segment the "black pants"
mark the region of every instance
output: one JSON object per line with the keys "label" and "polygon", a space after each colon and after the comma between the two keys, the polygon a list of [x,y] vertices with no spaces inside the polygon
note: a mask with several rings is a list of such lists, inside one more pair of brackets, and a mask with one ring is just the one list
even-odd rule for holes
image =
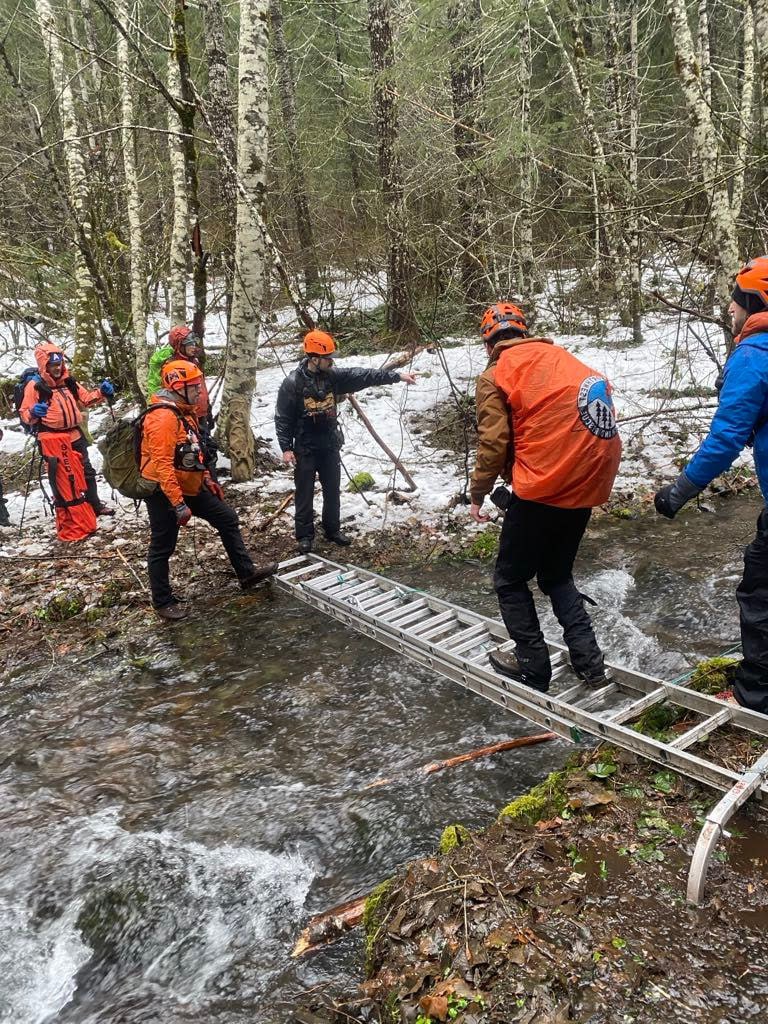
{"label": "black pants", "polygon": [[340,474],[341,470],[339,449],[334,448],[301,451],[296,453],[296,465],[294,470],[295,492],[295,535],[297,540],[314,538],[314,526],[313,507],[315,476],[319,475],[323,497],[322,520],[323,529],[329,537],[338,533],[340,529]]}
{"label": "black pants", "polygon": [[737,669],[734,690],[739,705],[768,715],[768,509],[764,509],[758,518],[756,537],[745,549],[743,577],[736,592],[739,607],[743,660]]}
{"label": "black pants", "polygon": [[[163,492],[159,489],[145,500],[150,522],[151,536],[147,560],[153,607],[160,608],[174,601],[169,579],[169,560],[176,547],[179,529],[173,507]],[[242,579],[254,573],[254,565],[244,545],[236,512],[225,502],[204,488],[195,496],[185,496],[184,500],[194,515],[208,521],[217,531],[237,576]]]}
{"label": "black pants", "polygon": [[549,682],[551,675],[550,657],[541,631],[533,597],[526,583],[535,576],[542,592],[549,596],[555,614],[562,628],[574,670],[581,678],[596,679],[604,673],[603,655],[597,643],[589,616],[584,607],[584,599],[574,584],[572,571],[579,545],[591,515],[591,509],[566,509],[522,500],[513,496],[504,518],[499,551],[494,574],[494,583],[503,620],[511,638],[515,641],[518,660],[531,678],[540,682]]}
{"label": "black pants", "polygon": [[98,494],[96,479],[96,473],[89,459],[88,450],[88,443],[82,431],[77,439],[71,443],[74,451],[78,452],[82,460],[84,471],[86,487],[86,499],[97,514],[102,509],[102,503]]}

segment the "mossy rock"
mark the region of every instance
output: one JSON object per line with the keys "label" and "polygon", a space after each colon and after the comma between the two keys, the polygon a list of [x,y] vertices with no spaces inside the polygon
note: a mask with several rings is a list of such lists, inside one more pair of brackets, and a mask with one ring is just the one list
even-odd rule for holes
{"label": "mossy rock", "polygon": [[375,480],[371,474],[363,471],[356,474],[351,478],[347,487],[347,491],[351,493],[361,493],[365,491],[369,491],[373,489],[375,485]]}
{"label": "mossy rock", "polygon": [[365,936],[366,968],[370,973],[373,965],[373,957],[375,946],[384,918],[384,911],[381,905],[390,892],[394,883],[394,877],[385,880],[377,885],[366,898],[362,921]]}
{"label": "mossy rock", "polygon": [[498,551],[499,533],[497,529],[487,529],[475,535],[475,536],[466,549],[466,557],[483,561],[487,561],[495,557]]}
{"label": "mossy rock", "polygon": [[551,773],[545,780],[514,800],[500,811],[498,818],[500,823],[521,823],[527,825],[532,825],[539,821],[554,817],[564,811],[567,801],[564,785],[567,773],[560,771]]}
{"label": "mossy rock", "polygon": [[698,665],[685,685],[703,694],[713,695],[732,688],[737,667],[740,663],[739,659],[723,657],[715,657],[702,662]]}
{"label": "mossy rock", "polygon": [[101,593],[98,602],[98,606],[103,609],[114,607],[120,603],[123,595],[123,585],[116,581],[109,581]]}
{"label": "mossy rock", "polygon": [[443,831],[439,843],[439,853],[446,854],[458,846],[464,845],[470,839],[470,832],[466,827],[460,824],[454,824],[447,826]]}
{"label": "mossy rock", "polygon": [[52,596],[44,606],[36,610],[35,614],[38,619],[48,622],[63,622],[78,615],[84,610],[86,603],[82,594],[78,589]]}

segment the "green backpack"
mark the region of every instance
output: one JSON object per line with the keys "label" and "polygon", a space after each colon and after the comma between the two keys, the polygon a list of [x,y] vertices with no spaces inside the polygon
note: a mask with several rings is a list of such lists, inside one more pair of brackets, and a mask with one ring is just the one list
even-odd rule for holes
{"label": "green backpack", "polygon": [[142,477],[140,473],[142,426],[145,418],[153,411],[161,408],[170,409],[185,423],[184,417],[174,405],[162,403],[151,406],[134,419],[122,418],[112,425],[98,446],[103,458],[102,473],[111,487],[125,497],[139,500],[147,497],[156,491],[159,485],[155,482]]}

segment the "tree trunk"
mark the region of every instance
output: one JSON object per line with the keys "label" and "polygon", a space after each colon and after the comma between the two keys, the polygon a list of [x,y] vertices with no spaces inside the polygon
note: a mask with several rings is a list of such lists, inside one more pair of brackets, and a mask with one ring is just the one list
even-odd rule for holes
{"label": "tree trunk", "polygon": [[207,256],[203,251],[201,239],[198,164],[197,149],[194,136],[196,107],[190,69],[188,44],[186,32],[186,0],[174,0],[174,7],[172,27],[172,45],[178,68],[178,80],[181,102],[179,116],[183,132],[182,139],[189,221],[193,231],[188,240],[193,252],[193,293],[194,297],[193,328],[200,338],[204,338],[207,301],[207,274],[206,270]]}
{"label": "tree trunk", "polygon": [[754,90],[755,60],[755,29],[753,13],[749,1],[744,0],[742,52],[743,56],[742,75],[739,115],[738,138],[734,159],[734,173],[731,197],[731,209],[734,222],[738,224],[743,202],[746,172],[747,158],[752,136],[752,110]]}
{"label": "tree trunk", "polygon": [[731,209],[727,185],[722,174],[722,158],[709,107],[705,95],[687,16],[685,0],[667,0],[667,12],[671,25],[676,58],[676,65],[692,129],[694,151],[698,159],[703,185],[710,202],[710,226],[715,263],[715,293],[720,306],[720,313],[724,315],[730,300],[732,278],[739,268],[738,248],[735,224]]}
{"label": "tree trunk", "polygon": [[638,0],[629,0],[629,73],[628,86],[629,150],[627,155],[628,197],[627,227],[630,277],[629,304],[634,345],[639,345],[643,343],[642,318],[641,242],[638,187],[639,97],[638,5]]}
{"label": "tree trunk", "polygon": [[242,192],[239,196],[236,247],[236,271],[218,435],[223,439],[231,461],[233,481],[243,481],[251,478],[255,470],[255,457],[250,419],[251,406],[255,383],[266,252],[265,234],[259,223],[259,217],[263,222],[268,148],[268,0],[241,0],[240,9],[238,128],[238,171]]}
{"label": "tree trunk", "polygon": [[448,22],[450,33],[450,77],[453,117],[454,148],[458,166],[457,201],[459,212],[460,273],[462,289],[468,310],[477,314],[487,303],[489,294],[488,279],[487,225],[484,182],[479,169],[484,147],[480,136],[482,120],[481,108],[484,82],[484,64],[481,56],[479,31],[482,23],[481,0],[452,0],[448,7]]}
{"label": "tree trunk", "polygon": [[[61,122],[64,157],[67,170],[69,197],[85,244],[92,249],[92,226],[86,168],[81,147],[80,136],[69,73],[66,68],[55,18],[49,0],[35,0],[40,29],[49,65]],[[95,356],[95,334],[96,307],[93,281],[81,253],[77,252],[76,261],[75,353],[73,367],[75,375],[90,376]]]}
{"label": "tree trunk", "polygon": [[394,50],[390,0],[368,0],[368,26],[373,76],[373,97],[378,154],[378,163],[387,224],[388,242],[387,320],[389,329],[400,333],[409,339],[415,338],[418,330],[413,311],[410,288],[413,275],[412,260],[408,240],[408,222],[401,167],[398,149],[399,139],[396,91],[393,80],[394,62]]}
{"label": "tree trunk", "polygon": [[355,147],[355,142],[350,126],[350,119],[349,109],[350,103],[345,72],[337,3],[331,0],[328,7],[334,38],[334,55],[337,67],[337,95],[341,105],[341,117],[346,144],[347,158],[354,197],[358,196],[362,190],[362,178],[360,168],[360,160]]}
{"label": "tree trunk", "polygon": [[[768,151],[768,0],[752,0],[755,38],[758,59],[760,90],[759,128],[760,144],[760,154],[764,160],[757,173],[757,189],[762,210],[768,208],[768,169],[765,165],[765,156]],[[763,227],[761,233],[763,252],[768,246],[768,238]]]}
{"label": "tree trunk", "polygon": [[320,290],[320,283],[306,181],[300,150],[294,69],[285,38],[281,0],[270,0],[269,4],[272,33],[272,44],[277,76],[277,80],[288,159],[289,188],[293,203],[300,253],[297,261],[302,267],[307,297],[317,295]]}
{"label": "tree trunk", "polygon": [[[169,262],[170,319],[172,323],[185,323],[187,319],[187,285],[189,250],[189,205],[185,164],[184,145],[182,139],[182,122],[176,110],[169,104],[167,113],[169,134],[168,140],[173,194],[173,206]],[[170,94],[179,104],[182,100],[179,69],[173,46],[173,31],[171,31],[171,46],[167,62],[167,87]]]}
{"label": "tree trunk", "polygon": [[[121,132],[130,246],[131,290],[131,305],[134,346],[134,361],[136,380],[142,395],[146,396],[146,387],[148,368],[148,354],[146,338],[147,322],[147,261],[141,216],[141,201],[137,160],[137,141],[134,127],[133,82],[130,76],[130,62],[128,42],[121,33],[116,33],[117,56],[123,126]],[[130,24],[128,5],[128,0],[116,0],[115,7],[117,16],[126,27]]]}
{"label": "tree trunk", "polygon": [[520,112],[521,153],[520,164],[520,198],[521,202],[518,289],[529,317],[529,325],[535,320],[534,295],[540,290],[540,281],[533,249],[533,205],[535,197],[535,169],[531,133],[531,103],[532,57],[530,11],[530,0],[522,0],[521,9],[523,21],[520,39],[520,75],[521,79]]}
{"label": "tree trunk", "polygon": [[226,157],[217,149],[217,171],[224,205],[223,262],[227,279],[227,320],[231,314],[231,306],[234,277],[234,248],[238,195],[235,169],[237,160],[232,92],[227,69],[227,53],[221,0],[202,0],[201,5],[204,21],[204,32],[208,77],[207,113],[212,130],[222,147]]}
{"label": "tree trunk", "polygon": [[712,100],[712,82],[710,36],[709,31],[708,0],[698,0],[698,36],[697,40],[699,65],[701,72],[701,87],[703,96],[707,105],[711,110]]}

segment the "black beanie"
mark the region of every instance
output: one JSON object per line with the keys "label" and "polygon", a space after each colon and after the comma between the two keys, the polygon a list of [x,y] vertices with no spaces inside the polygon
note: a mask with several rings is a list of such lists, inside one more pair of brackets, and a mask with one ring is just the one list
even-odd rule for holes
{"label": "black beanie", "polygon": [[768,308],[763,300],[758,294],[750,292],[745,292],[736,284],[732,293],[732,298],[738,305],[747,310],[750,315],[762,312]]}

